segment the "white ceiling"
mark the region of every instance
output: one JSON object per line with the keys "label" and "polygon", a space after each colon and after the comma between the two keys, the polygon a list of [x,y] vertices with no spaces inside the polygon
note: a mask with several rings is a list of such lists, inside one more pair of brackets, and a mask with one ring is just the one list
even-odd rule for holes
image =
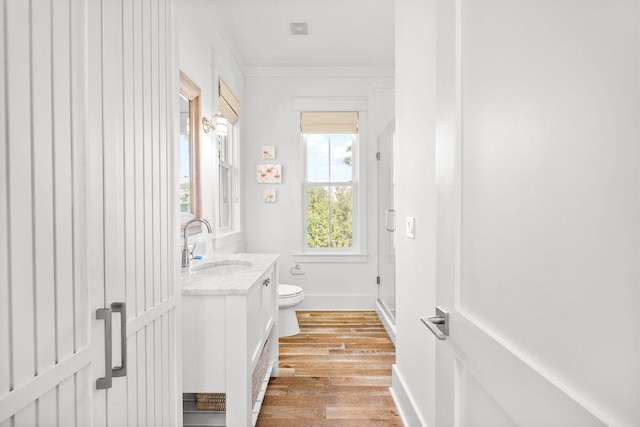
{"label": "white ceiling", "polygon": [[[394,66],[394,0],[209,0],[213,16],[242,66]],[[310,36],[289,36],[289,23],[293,22],[310,21]]]}

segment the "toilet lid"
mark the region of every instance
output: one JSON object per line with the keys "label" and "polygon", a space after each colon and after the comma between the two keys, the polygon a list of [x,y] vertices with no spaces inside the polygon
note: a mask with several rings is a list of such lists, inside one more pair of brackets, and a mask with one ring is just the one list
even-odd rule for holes
{"label": "toilet lid", "polygon": [[302,288],[298,286],[282,284],[280,284],[278,288],[278,294],[280,298],[284,298],[296,296],[301,294],[302,292]]}

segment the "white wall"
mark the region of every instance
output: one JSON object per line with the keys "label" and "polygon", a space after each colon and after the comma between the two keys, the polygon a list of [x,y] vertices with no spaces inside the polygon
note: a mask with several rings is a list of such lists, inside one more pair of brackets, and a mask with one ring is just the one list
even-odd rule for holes
{"label": "white wall", "polygon": [[[321,74],[317,70],[269,69],[263,70],[249,70],[246,82],[246,100],[243,115],[245,120],[244,137],[242,142],[245,216],[247,251],[257,253],[265,252],[281,254],[280,271],[281,282],[301,286],[305,293],[305,300],[300,308],[336,309],[355,308],[372,309],[377,292],[377,251],[375,233],[375,154],[378,135],[394,117],[392,72],[367,69],[325,69]],[[292,109],[292,100],[300,98],[335,98],[366,99],[368,112],[360,116],[364,121],[359,139],[364,162],[361,166],[366,168],[366,182],[361,183],[361,191],[366,190],[368,195],[365,206],[361,206],[361,214],[367,216],[367,246],[361,251],[369,253],[365,263],[311,263],[299,261],[305,274],[296,278],[289,271],[296,263],[293,254],[302,252],[301,169],[301,143],[298,111]],[[283,166],[283,183],[274,185],[256,184],[256,164],[278,163]],[[275,145],[277,158],[272,160],[262,159],[261,153],[263,145]],[[277,203],[263,203],[263,192],[265,188],[277,189]]]}
{"label": "white wall", "polygon": [[[204,117],[210,117],[217,112],[217,86],[218,76],[221,76],[243,105],[245,89],[244,85],[245,77],[242,69],[229,47],[224,37],[215,24],[215,6],[210,2],[199,0],[180,0],[175,3],[179,60],[179,68],[201,88],[201,109]],[[218,220],[216,210],[218,178],[217,157],[214,142],[213,133],[205,134],[199,125],[201,148],[200,154],[201,164],[201,184],[202,216],[213,224]],[[215,250],[219,253],[231,253],[244,251],[243,233],[237,233],[231,236],[215,239]],[[206,254],[212,254],[214,250],[214,241],[204,233],[190,238],[190,242],[197,241],[206,242]],[[244,119],[241,115],[239,122],[241,132]],[[204,253],[203,246],[199,246],[197,252]]]}
{"label": "white wall", "polygon": [[401,235],[397,236],[396,318],[396,364],[394,368],[393,389],[396,394],[412,400],[412,404],[417,413],[406,413],[408,425],[435,425],[435,341],[418,318],[435,313],[435,75],[435,1],[407,0],[396,0],[396,9],[396,198],[397,222],[402,225],[406,216],[415,216],[415,239],[409,239]]}

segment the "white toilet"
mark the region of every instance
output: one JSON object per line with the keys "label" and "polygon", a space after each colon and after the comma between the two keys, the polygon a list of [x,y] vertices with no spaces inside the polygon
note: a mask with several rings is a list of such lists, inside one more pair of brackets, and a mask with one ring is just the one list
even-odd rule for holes
{"label": "white toilet", "polygon": [[298,286],[282,284],[279,284],[278,289],[279,321],[279,337],[284,337],[298,334],[300,331],[295,311],[295,307],[303,301],[304,297],[302,288]]}

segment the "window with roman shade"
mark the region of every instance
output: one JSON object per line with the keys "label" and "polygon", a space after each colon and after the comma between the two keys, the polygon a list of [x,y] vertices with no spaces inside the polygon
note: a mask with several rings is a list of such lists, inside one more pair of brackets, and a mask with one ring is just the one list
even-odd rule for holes
{"label": "window with roman shade", "polygon": [[358,160],[357,156],[358,122],[359,116],[358,112],[301,112],[300,123],[304,149],[303,197],[304,201],[304,251],[309,252],[326,252],[337,253],[357,251],[358,238],[357,221],[357,211],[358,189],[357,174]]}
{"label": "window with roman shade", "polygon": [[216,131],[218,166],[218,201],[217,205],[218,217],[217,229],[224,234],[237,230],[239,226],[239,210],[236,206],[239,202],[238,173],[238,157],[239,131],[236,123],[240,114],[240,103],[238,99],[232,92],[222,79],[218,79],[218,112],[221,117],[216,120]]}
{"label": "window with roman shade", "polygon": [[222,79],[219,79],[218,91],[219,97],[218,99],[219,103],[218,109],[221,115],[232,124],[236,122],[240,114],[240,103],[239,101]]}

